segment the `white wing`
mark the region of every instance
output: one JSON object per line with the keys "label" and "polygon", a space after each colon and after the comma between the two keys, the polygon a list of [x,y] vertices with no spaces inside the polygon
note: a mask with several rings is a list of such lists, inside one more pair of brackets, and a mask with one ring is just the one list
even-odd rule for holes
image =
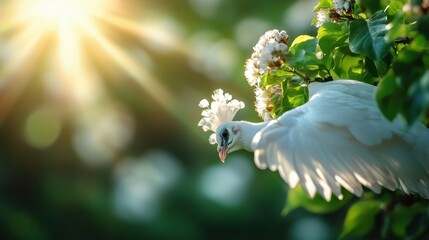
{"label": "white wing", "polygon": [[326,83],[314,83],[310,85],[310,101],[302,106],[287,112],[264,128],[253,139],[252,146],[255,151],[255,162],[258,167],[263,169],[268,167],[273,171],[278,170],[282,178],[293,188],[300,182],[304,190],[313,198],[317,191],[329,202],[333,192],[337,197],[342,198],[341,187],[358,196],[362,195],[362,185],[379,194],[381,185],[391,190],[402,189],[406,194],[417,193],[429,199],[429,130],[422,124],[417,124],[411,128],[407,128],[398,120],[391,123],[383,117],[376,104],[375,97],[376,88],[370,85],[350,80],[340,80]]}

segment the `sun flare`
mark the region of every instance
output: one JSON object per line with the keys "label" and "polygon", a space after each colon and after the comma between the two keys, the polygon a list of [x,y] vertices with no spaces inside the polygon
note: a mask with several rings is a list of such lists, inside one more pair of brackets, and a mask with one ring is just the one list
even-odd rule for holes
{"label": "sun flare", "polygon": [[[0,35],[0,53],[9,51],[7,61],[0,62],[0,124],[30,81],[43,81],[43,85],[47,85],[47,92],[55,102],[65,103],[66,107],[74,111],[78,111],[83,108],[87,108],[101,97],[106,97],[103,81],[103,75],[96,66],[102,65],[106,68],[121,72],[134,81],[143,89],[145,93],[176,116],[180,118],[173,100],[173,95],[150,70],[131,54],[129,47],[120,43],[122,39],[138,39],[142,47],[149,42],[156,42],[174,47],[174,51],[184,53],[182,44],[160,28],[150,32],[145,31],[145,23],[132,16],[126,16],[136,5],[127,3],[141,4],[133,1],[105,0],[14,0],[0,2]],[[156,40],[154,36],[167,36]],[[164,41],[169,38],[169,42]]]}
{"label": "sun flare", "polygon": [[28,15],[33,17],[37,20],[46,22],[47,24],[52,23],[56,23],[60,25],[72,23],[81,21],[81,19],[86,19],[91,16],[93,9],[87,7],[88,5],[84,4],[80,1],[54,0],[39,0],[29,7]]}

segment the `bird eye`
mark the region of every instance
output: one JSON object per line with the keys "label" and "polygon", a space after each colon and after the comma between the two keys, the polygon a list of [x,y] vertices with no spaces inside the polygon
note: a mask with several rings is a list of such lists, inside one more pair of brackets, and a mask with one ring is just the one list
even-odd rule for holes
{"label": "bird eye", "polygon": [[229,137],[229,133],[227,129],[224,129],[221,134],[222,138],[227,139]]}

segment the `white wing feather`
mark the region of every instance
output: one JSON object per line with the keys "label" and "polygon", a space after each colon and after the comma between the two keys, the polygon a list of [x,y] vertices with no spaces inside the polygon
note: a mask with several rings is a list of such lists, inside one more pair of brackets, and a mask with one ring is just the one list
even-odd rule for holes
{"label": "white wing feather", "polygon": [[326,83],[312,83],[309,88],[310,94],[309,102],[300,107],[287,112],[277,119],[271,122],[256,135],[251,145],[255,152],[255,162],[258,167],[263,169],[268,167],[273,171],[278,170],[283,179],[293,188],[299,183],[312,198],[318,191],[328,202],[331,198],[332,193],[342,199],[341,187],[358,196],[362,194],[362,185],[377,193],[381,191],[381,186],[391,190],[402,189],[406,194],[417,193],[429,199],[429,153],[428,149],[429,137],[429,130],[421,123],[407,129],[399,120],[390,122],[383,117],[376,104],[375,97],[376,88],[370,85],[350,80],[340,80]]}

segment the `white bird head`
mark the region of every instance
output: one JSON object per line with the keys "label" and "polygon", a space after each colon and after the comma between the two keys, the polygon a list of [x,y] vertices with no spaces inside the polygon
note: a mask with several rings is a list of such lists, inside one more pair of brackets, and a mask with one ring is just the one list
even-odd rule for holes
{"label": "white bird head", "polygon": [[218,152],[221,160],[223,163],[227,154],[241,148],[238,143],[240,131],[238,125],[232,121],[236,113],[245,106],[243,102],[233,99],[231,95],[227,93],[224,94],[223,89],[218,89],[214,91],[212,98],[213,100],[210,105],[209,103],[205,98],[200,102],[199,106],[204,109],[202,113],[203,117],[198,124],[205,131],[210,131],[214,132],[209,139],[210,144],[218,144]]}
{"label": "white bird head", "polygon": [[240,142],[241,137],[240,136],[240,129],[239,125],[235,122],[228,122],[221,124],[217,129],[215,134],[216,134],[217,151],[218,151],[220,160],[223,162],[228,154],[234,151],[242,149]]}

